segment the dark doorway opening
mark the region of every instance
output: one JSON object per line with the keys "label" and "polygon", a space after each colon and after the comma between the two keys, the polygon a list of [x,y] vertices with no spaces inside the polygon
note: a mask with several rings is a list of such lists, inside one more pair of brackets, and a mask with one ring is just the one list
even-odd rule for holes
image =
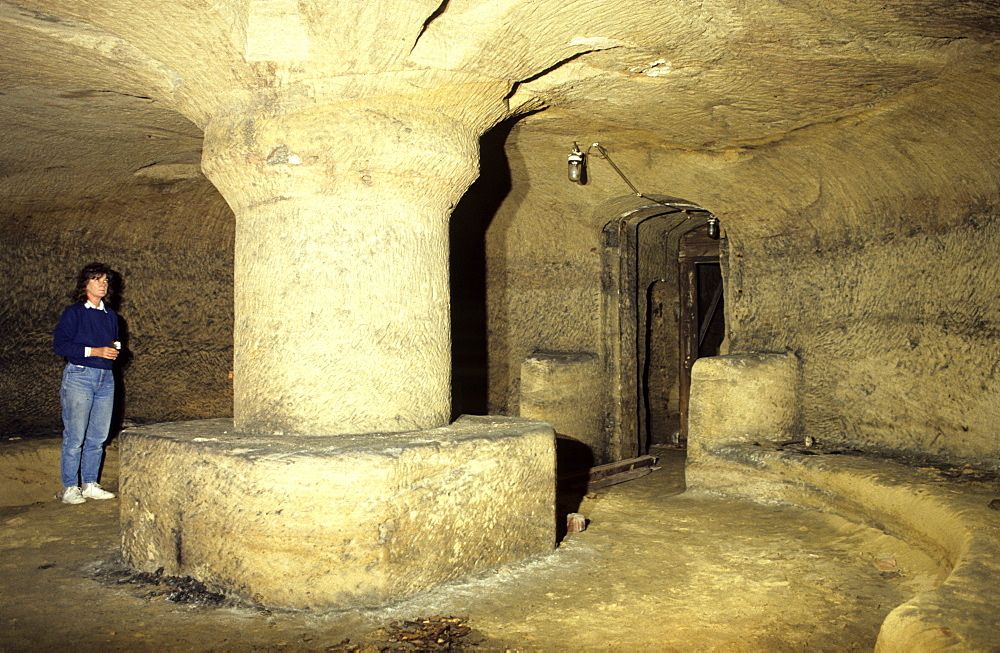
{"label": "dark doorway opening", "polygon": [[688,409],[690,394],[691,368],[698,358],[719,355],[724,345],[725,333],[723,280],[720,262],[720,240],[708,238],[707,228],[703,226],[686,233],[681,239],[678,253],[680,314],[679,325],[680,360],[678,364],[680,399],[680,442],[686,446],[688,423]]}
{"label": "dark doorway opening", "polygon": [[[682,289],[683,261],[714,263],[715,286],[711,282],[713,271],[710,266],[704,269],[700,286],[696,278],[689,286],[710,293],[721,286],[718,240],[708,238],[706,226],[712,213],[682,200],[669,199],[624,213],[604,226],[602,260],[604,268],[602,278],[604,331],[607,335],[602,353],[611,375],[609,423],[609,460],[623,460],[648,453],[652,447],[681,448],[686,447],[686,403],[682,404],[681,392],[687,393],[689,383],[681,365],[688,353],[682,346],[682,317],[690,323]],[[696,327],[708,323],[703,340],[706,348],[700,355],[715,355],[725,328],[716,322],[722,315],[721,295],[716,301],[715,320],[709,318],[711,298],[693,304],[702,307],[702,316],[695,317]]]}

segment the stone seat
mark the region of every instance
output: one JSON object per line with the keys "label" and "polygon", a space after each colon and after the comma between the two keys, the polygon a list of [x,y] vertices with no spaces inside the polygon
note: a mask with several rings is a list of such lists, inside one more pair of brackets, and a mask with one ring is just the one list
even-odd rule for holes
{"label": "stone seat", "polygon": [[822,447],[792,448],[743,441],[704,449],[687,469],[688,488],[767,502],[785,502],[834,514],[870,525],[923,548],[944,561],[951,572],[934,589],[920,593],[891,611],[881,626],[876,646],[879,652],[943,650],[993,651],[1000,645],[997,618],[1000,613],[1000,513],[989,505],[1000,496],[994,474],[982,473],[987,482],[949,477],[931,466],[915,466],[885,459],[823,451]]}
{"label": "stone seat", "polygon": [[232,420],[222,419],[158,424],[130,429],[121,436],[121,518],[123,559],[133,567],[149,572],[162,568],[168,575],[189,575],[233,595],[265,605],[296,609],[336,609],[385,604],[447,581],[551,551],[555,545],[555,459],[553,430],[543,422],[521,418],[464,416],[448,426],[406,433],[315,437],[235,434]]}

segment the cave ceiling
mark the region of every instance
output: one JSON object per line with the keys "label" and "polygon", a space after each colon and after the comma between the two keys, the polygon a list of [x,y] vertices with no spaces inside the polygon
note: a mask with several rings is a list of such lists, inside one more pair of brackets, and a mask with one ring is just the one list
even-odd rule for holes
{"label": "cave ceiling", "polygon": [[[256,86],[275,83],[275,69],[298,71],[299,77],[362,76],[385,70],[446,70],[511,81],[511,111],[533,129],[574,138],[620,136],[653,146],[713,150],[753,147],[777,141],[798,130],[880,108],[900,96],[963,74],[995,74],[1000,4],[994,1],[881,2],[792,0],[748,3],[735,0],[666,3],[654,0],[553,2],[524,0],[367,3],[224,0],[22,0],[0,3],[0,188],[6,212],[53,210],[81,202],[128,198],[198,177],[202,127],[220,105],[233,103]],[[284,41],[266,40],[274,33],[286,34]]]}

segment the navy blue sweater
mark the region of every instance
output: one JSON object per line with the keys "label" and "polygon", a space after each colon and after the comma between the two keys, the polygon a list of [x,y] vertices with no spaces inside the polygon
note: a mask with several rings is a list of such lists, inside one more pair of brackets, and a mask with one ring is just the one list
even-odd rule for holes
{"label": "navy blue sweater", "polygon": [[116,313],[105,305],[105,310],[87,308],[84,303],[74,303],[65,309],[55,329],[54,338],[54,350],[57,355],[65,357],[69,363],[97,368],[112,369],[114,361],[98,357],[84,357],[85,347],[106,347],[118,340],[118,321]]}

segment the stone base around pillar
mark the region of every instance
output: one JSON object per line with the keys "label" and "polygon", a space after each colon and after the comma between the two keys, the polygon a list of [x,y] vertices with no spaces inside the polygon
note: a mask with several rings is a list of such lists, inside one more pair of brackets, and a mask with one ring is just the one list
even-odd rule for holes
{"label": "stone base around pillar", "polygon": [[235,435],[230,419],[159,424],[128,429],[120,438],[122,552],[126,563],[137,569],[195,578],[216,589],[262,605],[301,609],[343,608],[381,605],[444,582],[552,550],[556,544],[554,431],[544,422],[520,418],[464,416],[449,426],[403,434],[314,437]]}

